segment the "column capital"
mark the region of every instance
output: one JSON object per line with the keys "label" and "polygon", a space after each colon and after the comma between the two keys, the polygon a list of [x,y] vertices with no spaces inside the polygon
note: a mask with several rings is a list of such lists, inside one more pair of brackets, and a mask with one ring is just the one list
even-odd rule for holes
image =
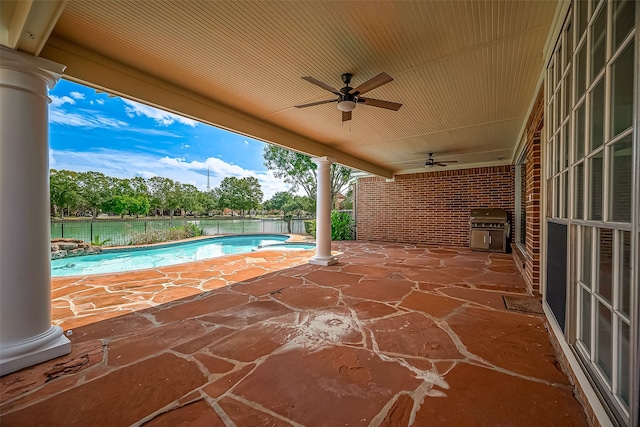
{"label": "column capital", "polygon": [[318,165],[318,166],[327,164],[328,165],[335,163],[335,159],[332,158],[327,156],[322,156],[324,157],[315,157],[311,159],[312,161]]}
{"label": "column capital", "polygon": [[[0,69],[5,70],[12,70],[27,74],[40,79],[44,81],[49,89],[52,89],[62,76],[66,66],[57,63],[46,59],[33,56],[29,54],[10,49],[4,46],[0,46]],[[13,83],[5,81],[7,76],[3,76],[2,80],[2,84]]]}

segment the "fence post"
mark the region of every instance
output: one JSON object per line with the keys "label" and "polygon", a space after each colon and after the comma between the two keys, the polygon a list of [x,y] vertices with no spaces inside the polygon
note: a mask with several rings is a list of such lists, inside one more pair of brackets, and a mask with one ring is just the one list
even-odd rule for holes
{"label": "fence post", "polygon": [[243,215],[242,220],[242,234],[244,234],[245,226],[244,228],[245,224],[245,219]]}
{"label": "fence post", "polygon": [[64,238],[64,222],[61,222],[61,238]]}
{"label": "fence post", "polygon": [[90,242],[94,241],[93,240],[93,219],[90,223]]}
{"label": "fence post", "polygon": [[144,231],[146,234],[147,230],[147,222],[145,219],[144,224]]}

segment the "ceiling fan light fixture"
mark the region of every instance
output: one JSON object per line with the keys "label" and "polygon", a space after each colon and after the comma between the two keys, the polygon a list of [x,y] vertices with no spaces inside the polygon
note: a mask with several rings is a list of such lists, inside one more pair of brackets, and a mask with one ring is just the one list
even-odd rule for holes
{"label": "ceiling fan light fixture", "polygon": [[356,102],[355,102],[351,100],[344,100],[339,102],[338,101],[337,108],[341,111],[346,112],[350,112],[354,110],[356,106]]}

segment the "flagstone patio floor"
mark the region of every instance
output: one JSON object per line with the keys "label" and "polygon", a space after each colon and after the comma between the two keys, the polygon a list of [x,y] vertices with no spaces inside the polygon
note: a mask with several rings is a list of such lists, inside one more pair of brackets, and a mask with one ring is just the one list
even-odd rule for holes
{"label": "flagstone patio floor", "polygon": [[553,353],[543,315],[506,310],[502,295],[526,296],[524,283],[510,255],[470,251],[464,248],[442,248],[397,244],[354,242],[332,242],[340,263],[326,267],[307,264],[313,251],[263,251],[162,268],[117,274],[61,278],[52,280],[52,320],[66,331],[72,343],[72,354],[0,378],[0,422],[1,426],[250,426],[587,426],[586,417]]}

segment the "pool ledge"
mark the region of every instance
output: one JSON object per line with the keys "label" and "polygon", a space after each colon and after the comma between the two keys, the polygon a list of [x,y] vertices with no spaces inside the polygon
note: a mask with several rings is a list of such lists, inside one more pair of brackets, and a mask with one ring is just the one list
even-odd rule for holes
{"label": "pool ledge", "polygon": [[155,243],[153,244],[131,246],[127,245],[108,247],[102,247],[102,253],[112,253],[144,250],[151,249],[158,249],[175,246],[180,246],[204,240],[243,237],[249,237],[254,236],[263,238],[269,236],[290,236],[284,243],[292,243],[305,242],[310,236],[281,233],[253,233],[249,234],[222,234],[212,236],[208,235],[173,241]]}

